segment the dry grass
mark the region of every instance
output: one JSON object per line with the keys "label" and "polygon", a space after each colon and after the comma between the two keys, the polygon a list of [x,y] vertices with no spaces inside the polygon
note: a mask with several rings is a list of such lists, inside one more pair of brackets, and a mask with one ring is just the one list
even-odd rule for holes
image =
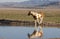
{"label": "dry grass", "polygon": [[0,9],[0,19],[5,19],[18,20],[23,20],[27,21],[25,20],[33,21],[33,18],[32,17],[27,15],[29,11],[37,11],[38,12],[43,11],[45,15],[44,20],[44,22],[55,22],[60,23],[60,9],[20,9],[8,8],[9,9],[4,8],[2,9]]}

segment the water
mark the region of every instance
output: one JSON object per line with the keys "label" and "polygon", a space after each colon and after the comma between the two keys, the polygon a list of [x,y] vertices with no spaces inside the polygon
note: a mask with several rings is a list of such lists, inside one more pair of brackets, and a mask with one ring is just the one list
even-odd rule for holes
{"label": "water", "polygon": [[[28,33],[32,33],[34,31],[34,27],[21,27],[17,26],[19,27],[6,26],[4,27],[0,26],[0,39],[28,39],[27,35]],[[43,39],[50,38],[60,38],[60,28],[54,27],[56,28],[52,27],[54,28],[48,27],[44,27],[43,30],[44,34],[43,35]]]}

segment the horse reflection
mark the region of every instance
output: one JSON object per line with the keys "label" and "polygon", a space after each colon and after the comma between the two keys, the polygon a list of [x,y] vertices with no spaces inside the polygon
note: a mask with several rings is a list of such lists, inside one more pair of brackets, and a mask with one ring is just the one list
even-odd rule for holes
{"label": "horse reflection", "polygon": [[35,31],[31,34],[28,33],[28,37],[31,38],[41,37],[40,38],[43,36],[43,31],[41,26],[39,26],[37,30],[38,31],[34,30]]}

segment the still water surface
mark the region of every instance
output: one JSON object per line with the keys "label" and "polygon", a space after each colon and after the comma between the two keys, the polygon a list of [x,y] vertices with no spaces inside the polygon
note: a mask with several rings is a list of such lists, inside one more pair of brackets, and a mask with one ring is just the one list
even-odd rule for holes
{"label": "still water surface", "polygon": [[[28,39],[27,35],[28,33],[32,33],[34,31],[34,27],[22,27],[18,26],[18,27],[6,26],[4,27],[0,26],[0,39]],[[60,28],[55,27],[51,28],[53,27],[44,27],[43,30],[44,34],[43,35],[43,39],[52,38],[60,38]]]}

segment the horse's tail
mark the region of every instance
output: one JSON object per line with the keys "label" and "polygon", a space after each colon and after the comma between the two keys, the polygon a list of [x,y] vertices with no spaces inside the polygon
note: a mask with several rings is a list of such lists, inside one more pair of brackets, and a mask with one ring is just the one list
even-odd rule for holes
{"label": "horse's tail", "polygon": [[43,11],[40,11],[40,13],[44,19],[45,16]]}

